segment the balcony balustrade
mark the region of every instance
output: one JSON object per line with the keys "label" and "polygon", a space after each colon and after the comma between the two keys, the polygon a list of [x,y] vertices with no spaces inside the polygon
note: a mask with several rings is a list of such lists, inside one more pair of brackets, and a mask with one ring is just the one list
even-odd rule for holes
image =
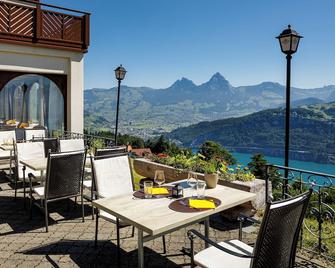
{"label": "balcony balustrade", "polygon": [[89,28],[90,14],[88,13],[32,1],[9,2],[0,0],[0,42],[5,43],[24,45],[30,45],[34,46],[70,50],[74,51],[87,52],[89,44]]}

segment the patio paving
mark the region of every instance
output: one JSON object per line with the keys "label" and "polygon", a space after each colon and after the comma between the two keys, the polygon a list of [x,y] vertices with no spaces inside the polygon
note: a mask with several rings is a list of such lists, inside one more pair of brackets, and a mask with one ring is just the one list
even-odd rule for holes
{"label": "patio paving", "polygon": [[[85,222],[81,222],[80,206],[71,201],[69,210],[67,202],[59,202],[50,205],[50,220],[49,233],[45,233],[43,215],[35,208],[32,221],[29,217],[29,213],[23,209],[23,200],[20,193],[16,203],[13,199],[14,192],[8,181],[0,178],[0,267],[116,267],[116,232],[115,225],[100,219],[99,224],[99,243],[97,248],[94,247],[94,239],[95,221],[91,219],[91,210],[86,202],[85,209],[86,213]],[[162,240],[158,238],[145,244],[145,267],[190,267],[190,258],[181,252],[182,247],[190,245],[186,235],[186,230],[192,228],[204,231],[203,225],[199,224],[175,232],[166,236],[167,255],[159,254],[163,251]],[[131,238],[131,227],[121,229],[121,245],[121,267],[137,267],[137,236]],[[218,241],[237,238],[237,224],[224,221],[220,216],[216,216],[211,219],[210,237]],[[302,259],[298,259],[297,267],[327,267],[325,266],[318,266]],[[249,231],[244,236],[244,241],[250,243],[255,242],[256,234]],[[201,242],[196,242],[196,249],[205,246]]]}

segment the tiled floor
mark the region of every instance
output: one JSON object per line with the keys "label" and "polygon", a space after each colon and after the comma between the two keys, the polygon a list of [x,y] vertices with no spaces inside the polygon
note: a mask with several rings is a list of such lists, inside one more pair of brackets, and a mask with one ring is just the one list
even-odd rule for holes
{"label": "tiled floor", "polygon": [[[86,215],[84,224],[81,220],[79,205],[74,209],[75,202],[71,201],[69,211],[67,202],[60,202],[50,205],[50,223],[49,232],[45,234],[44,217],[38,210],[34,209],[33,219],[29,220],[29,213],[23,209],[22,193],[14,202],[14,192],[11,186],[6,180],[1,179],[0,186],[0,267],[116,267],[116,230],[114,225],[100,219],[99,230],[99,243],[97,248],[94,247],[94,239],[95,221],[91,219],[89,205],[85,205]],[[162,240],[158,238],[145,244],[145,267],[189,267],[190,258],[182,253],[181,249],[189,244],[186,234],[186,229],[184,228],[178,231],[166,236],[167,254],[162,256]],[[137,242],[136,231],[135,237],[131,237],[131,227],[121,229],[121,248],[121,267],[137,267],[137,253],[136,248]],[[237,225],[224,221],[219,217],[214,217],[211,221],[210,236],[218,241],[237,237]],[[318,267],[299,259],[297,267]],[[255,239],[256,234],[247,234],[244,241],[251,242]],[[203,226],[199,224],[190,227],[203,230]],[[197,243],[196,248],[202,247],[201,243]]]}

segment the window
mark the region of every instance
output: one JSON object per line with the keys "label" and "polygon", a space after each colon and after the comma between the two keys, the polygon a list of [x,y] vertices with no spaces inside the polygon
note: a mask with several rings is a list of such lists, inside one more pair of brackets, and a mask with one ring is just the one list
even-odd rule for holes
{"label": "window", "polygon": [[60,89],[58,87],[54,82],[44,76],[32,74],[28,74],[19,76],[9,81],[0,92],[0,121],[15,120],[17,125],[22,122],[29,123],[31,126],[38,125],[46,126],[51,136],[54,131],[64,131],[64,99]]}

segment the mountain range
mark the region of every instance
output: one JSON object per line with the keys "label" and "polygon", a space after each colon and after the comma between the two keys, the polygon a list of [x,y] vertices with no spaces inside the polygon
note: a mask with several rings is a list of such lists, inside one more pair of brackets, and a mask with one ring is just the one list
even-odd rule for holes
{"label": "mountain range", "polygon": [[[225,119],[208,122],[203,122],[190,126],[177,129],[168,134],[168,137],[188,147],[197,147],[207,140],[213,140],[232,150],[239,152],[256,153],[260,152],[270,156],[276,156],[283,157],[284,153],[284,142],[285,110],[281,108],[271,109],[258,112],[242,117]],[[325,163],[335,163],[335,102],[331,103],[303,106],[291,110],[290,139],[290,151],[292,159]]]}
{"label": "mountain range", "polygon": [[[121,87],[119,128],[121,132],[140,136],[144,138],[172,131],[177,128],[186,126],[203,121],[210,121],[232,117],[238,117],[266,109],[281,107],[285,104],[285,86],[272,82],[264,82],[257,85],[233,87],[220,73],[216,73],[206,82],[198,86],[192,81],[186,78],[179,79],[168,88],[160,89],[155,89],[147,87],[131,87],[125,86]],[[116,103],[116,88],[105,89],[93,88],[84,91],[85,109],[85,126],[87,129],[114,130]],[[319,88],[307,89],[291,87],[292,107],[310,104],[318,104],[335,101],[335,84]]]}

